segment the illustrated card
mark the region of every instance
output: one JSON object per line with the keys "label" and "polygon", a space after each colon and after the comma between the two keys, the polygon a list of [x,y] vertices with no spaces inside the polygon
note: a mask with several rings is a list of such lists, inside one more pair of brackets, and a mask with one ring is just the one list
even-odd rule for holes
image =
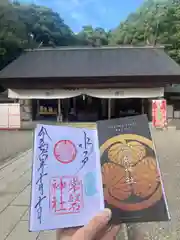
{"label": "illustrated card", "polygon": [[32,190],[31,197],[30,220],[29,231],[36,231],[72,227],[81,226],[88,223],[89,220],[100,211],[104,209],[104,199],[103,194],[101,170],[97,131],[93,130],[61,126],[52,126],[38,124],[35,130],[34,137],[33,168],[32,171]]}
{"label": "illustrated card", "polygon": [[97,124],[101,158],[103,186],[104,190],[105,206],[111,208],[113,213],[112,222],[115,223],[125,222],[123,223],[135,222],[158,221],[166,221],[170,219],[165,195],[158,161],[156,155],[154,146],[149,128],[148,120],[146,115],[139,115],[139,116],[120,118],[122,119],[115,119],[104,121],[99,121]]}

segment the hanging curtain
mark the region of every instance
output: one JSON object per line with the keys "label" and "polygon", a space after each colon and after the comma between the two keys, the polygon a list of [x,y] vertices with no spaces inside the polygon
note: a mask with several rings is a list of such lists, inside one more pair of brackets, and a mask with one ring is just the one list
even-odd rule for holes
{"label": "hanging curtain", "polygon": [[29,90],[19,89],[8,89],[8,96],[9,98],[18,99],[61,99],[72,98],[81,95],[81,91],[79,90],[63,90],[65,89],[59,90],[38,90],[34,89]]}
{"label": "hanging curtain", "polygon": [[113,99],[124,98],[150,98],[163,97],[164,95],[164,88],[128,88],[124,89],[86,89],[85,91],[86,95],[88,95],[92,97],[109,99],[109,98]]}
{"label": "hanging curtain", "polygon": [[87,95],[92,97],[108,99],[111,98],[111,99],[126,98],[150,98],[163,97],[164,95],[164,88],[128,88],[124,89],[87,89],[67,90],[63,89],[59,90],[41,90],[33,89],[29,90],[17,89],[8,89],[8,96],[9,98],[18,99],[63,99],[76,97],[80,95]]}

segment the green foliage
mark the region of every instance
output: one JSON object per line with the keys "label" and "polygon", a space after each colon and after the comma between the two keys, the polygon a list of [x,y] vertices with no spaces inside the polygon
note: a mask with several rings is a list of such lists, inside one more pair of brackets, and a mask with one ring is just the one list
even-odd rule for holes
{"label": "green foliage", "polygon": [[0,69],[17,57],[26,48],[36,48],[42,46],[49,46],[53,47],[60,46],[91,45],[89,46],[114,45],[120,44],[129,45],[148,45],[161,44],[165,45],[168,52],[179,64],[180,62],[180,0],[146,0],[142,6],[134,13],[130,14],[128,18],[115,29],[108,32],[101,28],[94,28],[90,25],[84,26],[78,34],[74,34],[70,28],[66,25],[60,15],[54,12],[50,9],[42,6],[30,5],[25,5],[15,2],[11,4],[6,0],[4,0],[2,5],[0,3]]}
{"label": "green foliage", "polygon": [[177,0],[176,1],[166,0],[157,1],[153,0],[146,0],[142,7],[128,17],[126,21],[122,23],[112,32],[110,40],[109,40],[111,44],[120,44],[143,45],[149,45],[160,44],[165,45],[168,52],[179,64],[180,62],[180,2]]}
{"label": "green foliage", "polygon": [[108,33],[102,28],[98,28],[92,29],[94,28],[90,25],[88,26],[84,26],[81,32],[78,33],[77,37],[81,42],[84,45],[99,46],[104,45],[108,45],[109,40],[108,42],[109,37]]}
{"label": "green foliage", "polygon": [[64,22],[60,16],[56,13],[49,9],[41,6],[31,5],[22,5],[17,2],[12,4],[1,4],[0,7],[0,68],[4,67],[4,66],[10,62],[15,58],[26,48],[32,48],[40,46],[61,46],[74,45],[78,44],[77,38],[68,26]]}

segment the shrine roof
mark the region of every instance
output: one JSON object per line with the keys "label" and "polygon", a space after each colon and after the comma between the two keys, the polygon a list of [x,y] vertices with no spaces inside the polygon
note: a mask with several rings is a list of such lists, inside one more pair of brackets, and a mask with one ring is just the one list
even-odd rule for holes
{"label": "shrine roof", "polygon": [[98,77],[131,76],[180,76],[180,66],[166,53],[162,47],[136,47],[126,46],[122,47],[116,46],[118,47],[80,47],[82,48],[74,47],[69,47],[42,49],[27,50],[19,57],[3,69],[0,73],[0,79],[29,78],[57,78]]}

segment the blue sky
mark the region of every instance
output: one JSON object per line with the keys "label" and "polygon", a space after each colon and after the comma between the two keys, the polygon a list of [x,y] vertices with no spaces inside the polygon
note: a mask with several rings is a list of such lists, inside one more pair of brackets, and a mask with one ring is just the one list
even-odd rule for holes
{"label": "blue sky", "polygon": [[19,0],[22,2],[32,2],[52,8],[55,11],[59,13],[64,20],[66,24],[70,26],[74,32],[80,31],[82,26],[87,25],[91,25],[94,27],[101,27],[106,29],[106,30],[114,28],[121,22],[119,21],[125,20],[129,13],[134,12],[145,0]]}

